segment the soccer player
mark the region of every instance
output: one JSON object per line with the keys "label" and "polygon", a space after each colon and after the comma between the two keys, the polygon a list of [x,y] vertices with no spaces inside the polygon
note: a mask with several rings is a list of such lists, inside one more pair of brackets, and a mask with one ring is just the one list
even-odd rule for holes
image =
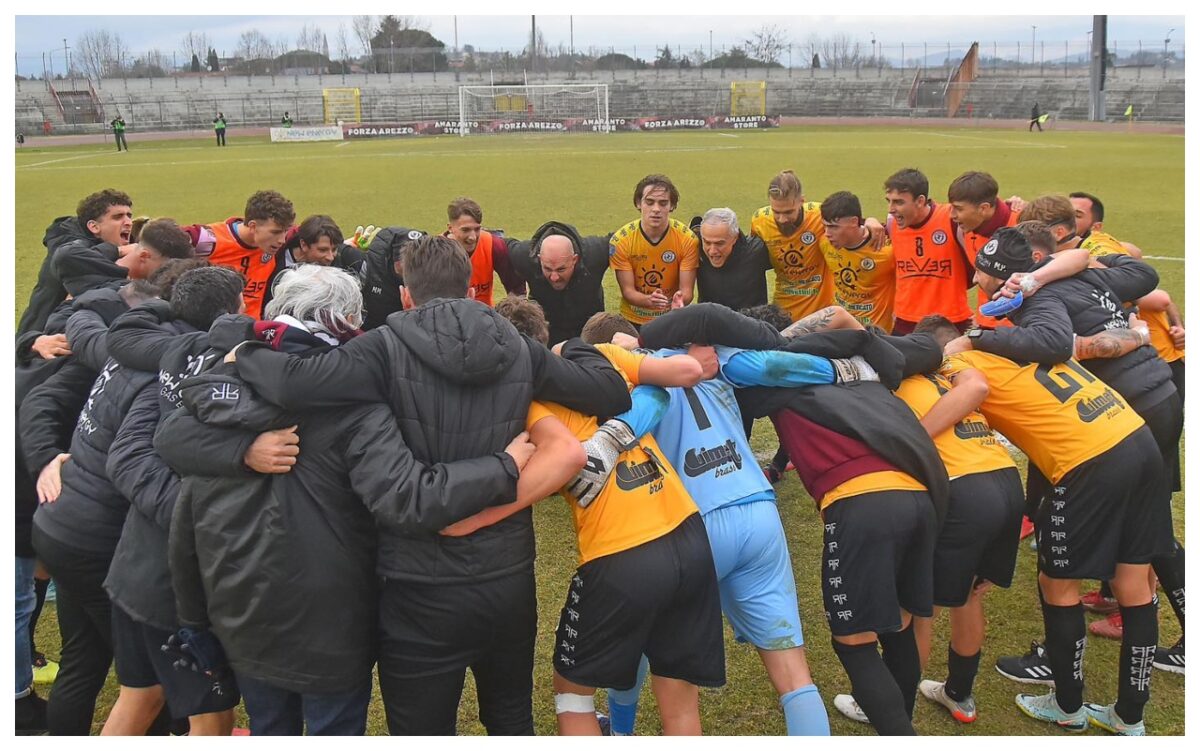
{"label": "soccer player", "polygon": [[278,192],[267,190],[255,192],[247,201],[243,217],[231,217],[223,222],[191,225],[184,228],[192,239],[198,257],[205,257],[214,265],[229,267],[242,274],[246,279],[244,294],[247,315],[260,319],[268,281],[275,269],[275,254],[284,246],[287,234],[295,219],[295,213],[292,203]]}
{"label": "soccer player", "polygon": [[[950,504],[934,552],[934,605],[950,609],[949,674],[945,682],[923,680],[918,687],[923,696],[945,707],[958,722],[969,723],[976,719],[976,706],[972,690],[987,629],[982,597],[992,585],[1010,587],[1015,566],[1024,494],[1019,472],[1006,448],[1000,444],[978,407],[988,392],[985,384],[966,376],[953,383],[936,371],[908,376],[895,392],[913,411],[931,436],[950,476]],[[931,651],[932,619],[914,618],[916,633],[924,667]],[[932,320],[949,323],[944,317],[929,317],[917,325],[915,333],[926,333]]]}
{"label": "soccer player", "polygon": [[330,216],[317,214],[307,217],[280,251],[275,254],[274,269],[266,284],[263,305],[264,312],[272,297],[275,284],[282,272],[299,264],[313,264],[338,268],[350,273],[357,279],[361,278],[366,255],[357,245],[345,241],[341,229]]}
{"label": "soccer player", "polygon": [[[17,333],[21,335],[31,331],[42,331],[51,313],[69,295],[78,296],[82,291],[68,291],[64,286],[64,281],[55,273],[54,258],[58,249],[70,245],[81,244],[88,248],[100,247],[111,262],[115,262],[129,246],[133,222],[132,199],[125,193],[111,188],[92,193],[79,201],[75,215],[56,218],[47,228],[43,241],[47,251],[34,288],[19,323]],[[116,278],[123,276],[114,271],[109,277]]]}
{"label": "soccer player", "polygon": [[[652,436],[637,437],[626,429],[626,440],[613,453],[616,470],[605,478],[599,492],[580,497],[574,484],[563,487],[561,493],[571,508],[578,538],[579,566],[571,583],[555,635],[554,660],[555,706],[561,735],[600,735],[593,697],[597,686],[635,686],[642,654],[647,655],[665,735],[700,735],[698,686],[717,687],[725,683],[719,597],[713,561],[699,511],[677,471]],[[694,387],[705,374],[698,362],[684,354],[661,358],[624,351],[611,343],[597,346],[624,374],[631,388],[640,384]],[[445,530],[449,534],[465,533],[495,522],[554,492],[557,486],[541,484],[542,469],[534,458],[524,469],[518,483],[518,502],[488,509]],[[598,421],[554,404],[533,403],[527,426],[533,441],[546,418],[557,416],[578,439],[585,442],[597,435]]]}
{"label": "soccer player", "polygon": [[643,178],[634,189],[633,202],[642,217],[625,225],[616,231],[610,240],[610,265],[617,279],[622,295],[620,314],[636,326],[640,326],[669,310],[677,293],[680,302],[686,305],[692,301],[699,262],[697,238],[686,225],[669,217],[678,205],[679,191],[665,174],[651,174]]}
{"label": "soccer player", "polygon": [[966,289],[970,286],[971,267],[957,238],[957,226],[951,216],[951,206],[935,204],[929,197],[929,180],[917,169],[905,168],[890,176],[884,183],[890,218],[889,233],[894,251],[896,274],[895,312],[896,322],[893,332],[898,335],[910,334],[918,321],[931,314],[944,314],[964,332],[973,324],[973,313],[966,300]]}
{"label": "soccer player", "polygon": [[218,112],[217,117],[212,120],[217,146],[226,146],[226,133],[227,123],[222,112]]}
{"label": "soccer player", "polygon": [[882,247],[876,247],[869,229],[864,225],[861,206],[858,197],[848,191],[839,191],[824,199],[819,205],[824,232],[819,241],[819,248],[833,282],[835,303],[856,317],[862,324],[875,326],[890,334],[894,325],[895,263],[891,242],[885,242]]}
{"label": "soccer player", "polygon": [[536,230],[529,241],[516,241],[510,244],[510,257],[514,268],[529,284],[529,297],[541,304],[549,329],[549,342],[556,343],[578,336],[587,320],[605,308],[604,277],[609,265],[609,236],[581,236],[573,225],[550,220]]}
{"label": "soccer player", "polygon": [[[1019,363],[996,354],[971,349],[966,337],[956,337],[954,324],[941,324],[934,334],[946,344],[947,359],[942,371],[952,382],[965,377],[986,379],[988,394],[979,407],[991,425],[1018,446],[1053,486],[1037,507],[1038,566],[1048,659],[1056,690],[1046,695],[1018,694],[1016,704],[1027,715],[1078,733],[1091,724],[1123,735],[1144,735],[1143,709],[1147,701],[1157,635],[1157,621],[1148,578],[1150,558],[1167,550],[1171,543],[1170,518],[1158,492],[1145,492],[1160,485],[1161,459],[1153,436],[1146,424],[1117,392],[1072,359],[1053,365],[1028,361],[1032,354]],[[1111,580],[1125,620],[1116,704],[1102,706],[1083,702],[1083,662],[1086,632],[1078,586],[1081,579]],[[1048,318],[1045,333],[1058,346],[1071,347],[1070,323],[1062,316],[1055,326]],[[990,336],[1019,329],[984,332]]]}
{"label": "soccer player", "polygon": [[833,285],[817,244],[823,233],[818,203],[805,201],[801,182],[792,170],[784,170],[771,179],[768,189],[769,205],[758,209],[751,219],[751,235],[760,238],[767,246],[776,276],[773,303],[786,310],[794,322],[833,303]]}
{"label": "soccer player", "polygon": [[509,295],[524,295],[526,291],[525,281],[516,273],[510,259],[508,246],[502,234],[482,228],[483,214],[480,205],[468,197],[459,197],[450,202],[447,208],[448,225],[444,236],[451,238],[466,252],[471,261],[472,269],[469,291],[470,297],[490,307],[494,306],[493,297],[494,276],[498,274]]}
{"label": "soccer player", "polygon": [[760,238],[743,234],[739,228],[736,214],[731,208],[714,208],[707,211],[693,229],[701,239],[701,252],[697,283],[700,299],[704,302],[718,303],[734,310],[767,304],[766,272],[771,269],[770,258],[765,245]]}
{"label": "soccer player", "polygon": [[[973,265],[980,248],[988,241],[997,229],[1008,226],[1014,226],[1020,218],[1020,211],[1014,210],[1012,200],[1002,202],[999,198],[999,186],[995,179],[986,172],[970,171],[961,175],[949,185],[948,194],[952,220],[957,223],[960,234],[959,239],[969,262]],[[1004,321],[984,315],[975,310],[975,323],[982,328],[994,328],[999,325],[1012,325]],[[976,308],[989,300],[978,288],[976,294]]]}

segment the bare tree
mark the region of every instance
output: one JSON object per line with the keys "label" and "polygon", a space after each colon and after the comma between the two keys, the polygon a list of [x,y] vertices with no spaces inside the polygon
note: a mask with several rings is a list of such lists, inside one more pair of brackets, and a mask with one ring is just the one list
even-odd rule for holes
{"label": "bare tree", "polygon": [[863,54],[861,43],[853,39],[847,33],[839,33],[827,38],[821,39],[819,52],[823,64],[829,67],[842,68],[851,68],[867,63],[869,56]]}
{"label": "bare tree", "polygon": [[84,73],[91,78],[98,79],[118,74],[128,61],[129,52],[119,34],[111,33],[106,30],[99,30],[85,33],[78,38],[75,45],[77,59],[81,61]]}
{"label": "bare tree", "polygon": [[209,49],[212,45],[209,38],[206,33],[189,32],[181,39],[181,44],[185,59],[190,60],[193,56],[202,61],[206,58]]}
{"label": "bare tree", "polygon": [[742,43],[749,57],[771,63],[778,63],[780,58],[789,46],[788,32],[781,26],[764,24]]}
{"label": "bare tree", "polygon": [[292,44],[288,38],[285,35],[281,34],[276,37],[275,43],[271,47],[272,53],[271,57],[276,58],[282,56],[291,50]]}
{"label": "bare tree", "polygon": [[339,58],[345,67],[348,63],[350,55],[349,36],[345,23],[339,23],[336,40]]}
{"label": "bare tree", "polygon": [[304,24],[301,29],[296,42],[296,49],[317,52],[321,52],[323,33],[316,24]]}
{"label": "bare tree", "polygon": [[374,17],[370,15],[357,15],[352,20],[352,29],[355,39],[359,42],[363,54],[369,56],[372,54],[372,50],[371,41],[376,32],[376,25]]}
{"label": "bare tree", "polygon": [[250,29],[239,36],[237,47],[237,55],[246,60],[274,57],[271,42],[259,29]]}

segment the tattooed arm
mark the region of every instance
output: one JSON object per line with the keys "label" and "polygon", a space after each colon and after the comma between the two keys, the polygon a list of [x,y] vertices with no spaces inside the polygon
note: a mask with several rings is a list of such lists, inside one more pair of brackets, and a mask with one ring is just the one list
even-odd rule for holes
{"label": "tattooed arm", "polygon": [[837,329],[864,329],[863,325],[841,306],[829,306],[798,320],[785,329],[780,333],[786,338],[791,338],[821,331]]}
{"label": "tattooed arm", "polygon": [[1150,343],[1148,330],[1140,326],[1139,328],[1106,330],[1091,336],[1080,336],[1075,338],[1074,357],[1081,361],[1090,359],[1103,358],[1111,359],[1120,357]]}

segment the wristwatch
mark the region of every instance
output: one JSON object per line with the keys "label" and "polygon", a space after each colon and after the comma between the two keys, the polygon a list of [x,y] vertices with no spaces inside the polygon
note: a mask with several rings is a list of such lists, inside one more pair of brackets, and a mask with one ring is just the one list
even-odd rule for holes
{"label": "wristwatch", "polygon": [[981,336],[984,331],[984,329],[976,327],[967,331],[966,334],[967,337],[972,340],[976,340],[981,337]]}

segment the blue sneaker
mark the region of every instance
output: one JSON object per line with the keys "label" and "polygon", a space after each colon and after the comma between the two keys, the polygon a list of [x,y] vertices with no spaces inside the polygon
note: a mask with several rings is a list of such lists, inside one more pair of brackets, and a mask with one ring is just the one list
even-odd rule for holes
{"label": "blue sneaker", "polygon": [[1085,702],[1083,708],[1091,724],[1115,735],[1128,736],[1146,736],[1145,726],[1143,721],[1131,724],[1123,722],[1115,711],[1115,704],[1101,705]]}
{"label": "blue sneaker", "polygon": [[1020,694],[1014,699],[1018,707],[1024,714],[1034,719],[1056,724],[1066,730],[1072,732],[1082,732],[1088,728],[1088,714],[1082,706],[1075,713],[1068,713],[1061,709],[1057,701],[1055,693],[1051,693],[1043,695]]}
{"label": "blue sneaker", "polygon": [[595,714],[600,728],[600,732],[602,736],[609,736],[613,735],[612,731],[610,718],[606,715],[596,710]]}

